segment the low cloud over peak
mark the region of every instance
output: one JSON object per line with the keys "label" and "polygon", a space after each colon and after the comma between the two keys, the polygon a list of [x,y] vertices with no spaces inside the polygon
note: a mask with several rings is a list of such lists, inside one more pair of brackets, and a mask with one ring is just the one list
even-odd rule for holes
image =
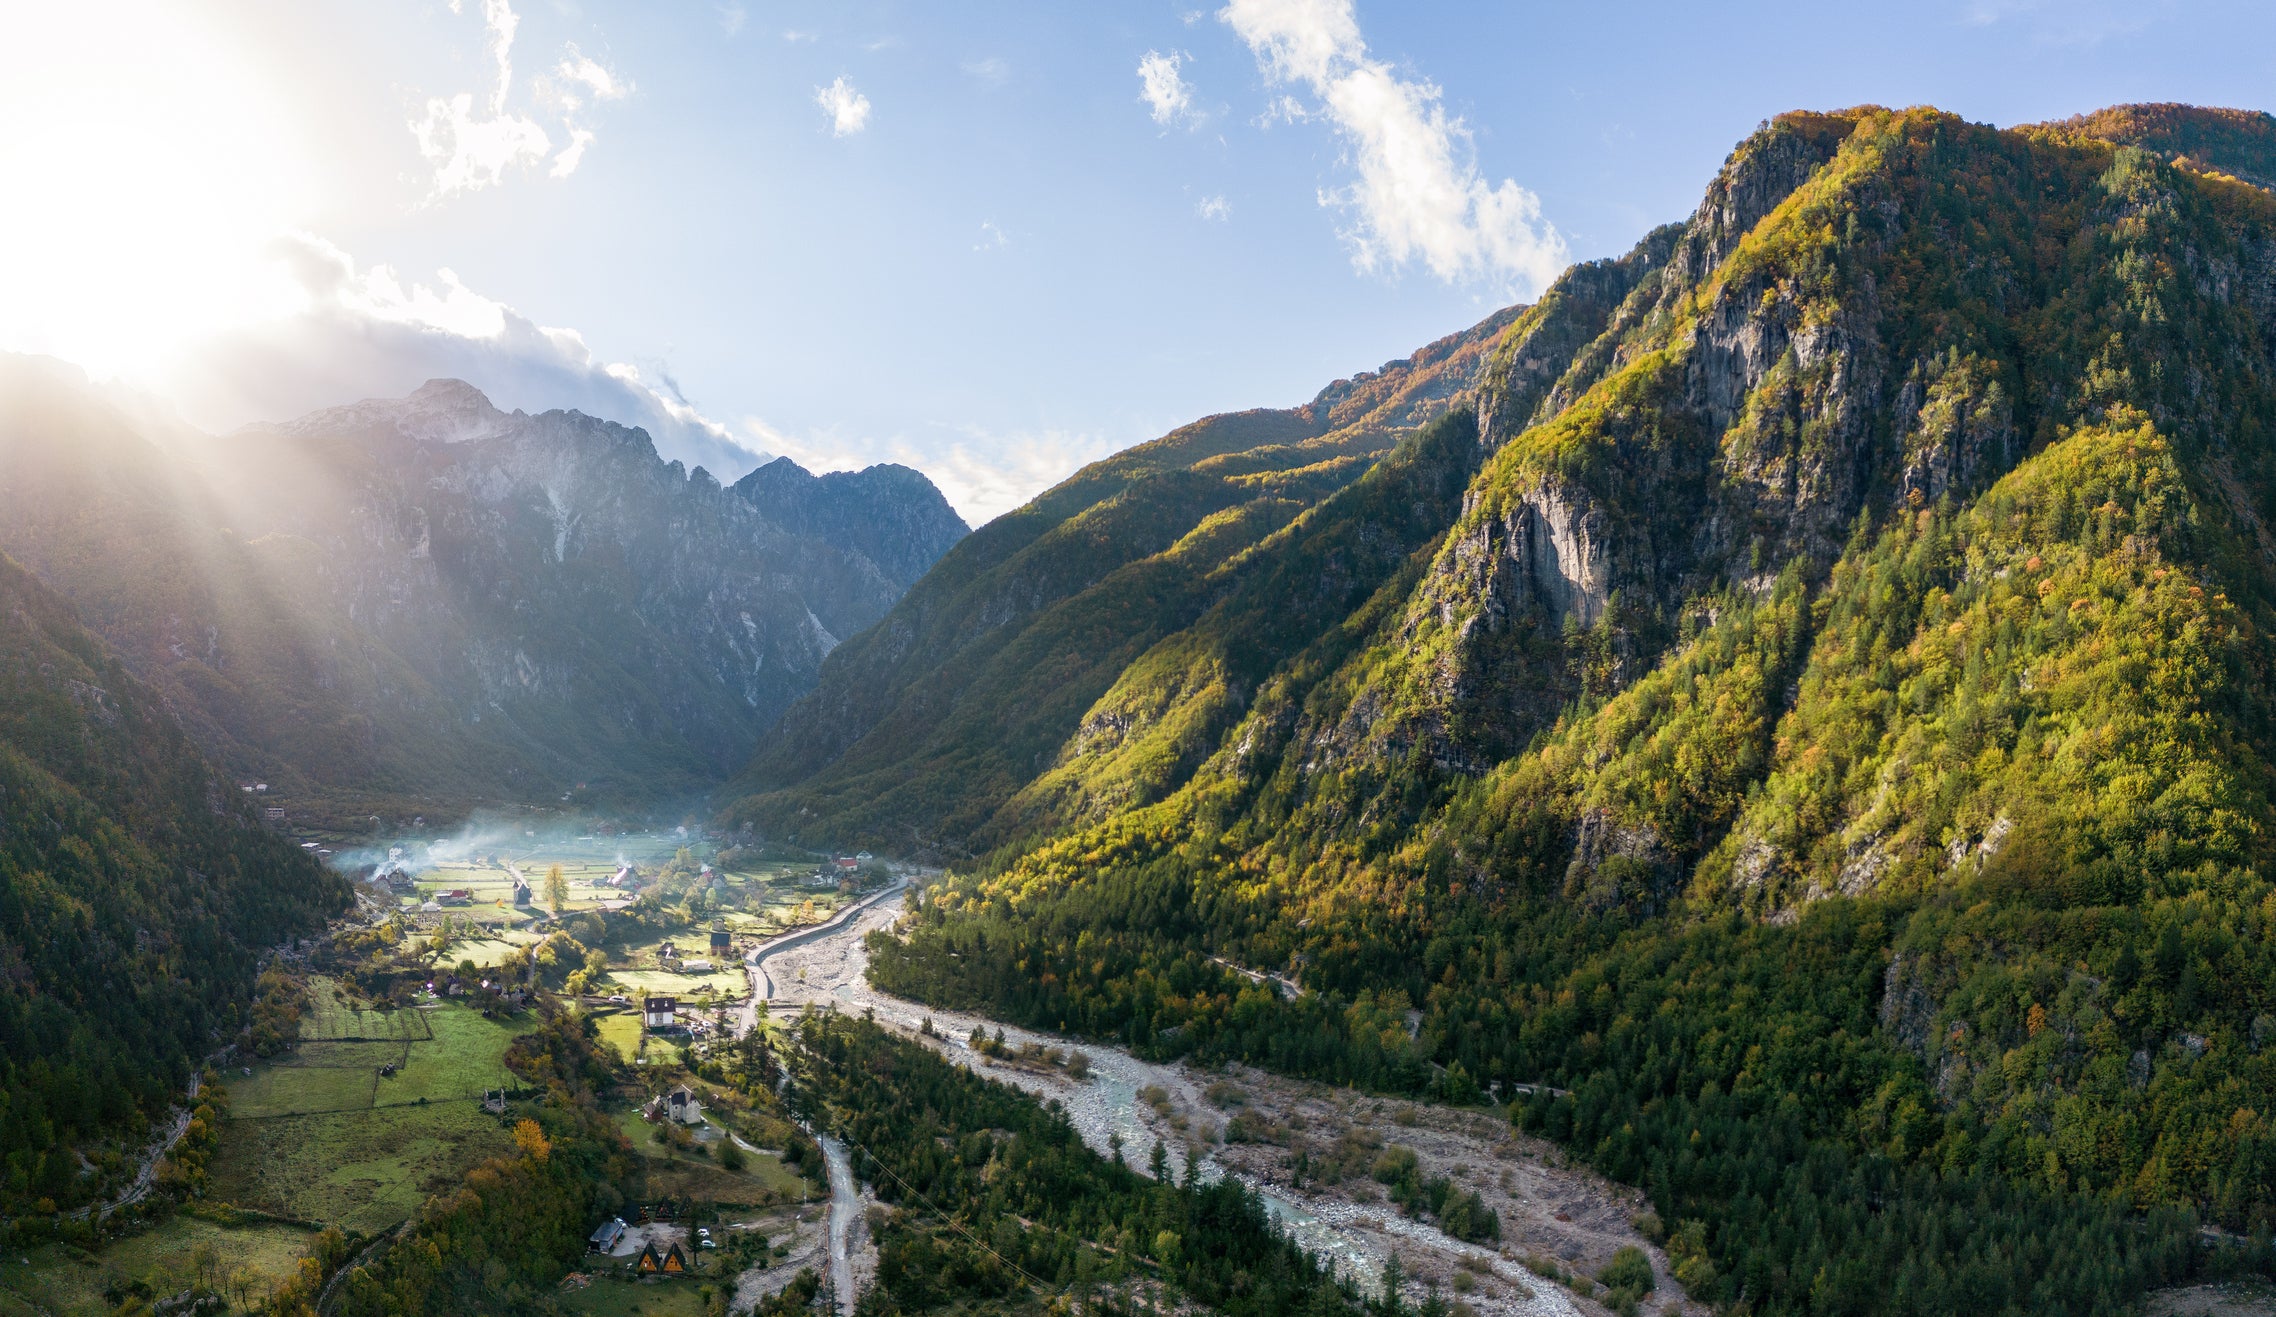
{"label": "low cloud over peak", "polygon": [[251,422],[278,422],[357,398],[404,398],[435,379],[464,381],[506,410],[572,409],[648,431],[662,457],[701,467],[730,482],[769,457],[699,412],[662,371],[600,359],[574,329],[541,326],[519,311],[470,289],[447,269],[430,282],[405,279],[388,266],[360,266],[346,251],[311,235],[296,235],[277,244],[277,261],[302,293],[298,314],[231,330],[195,347],[157,387],[193,422],[220,431]]}

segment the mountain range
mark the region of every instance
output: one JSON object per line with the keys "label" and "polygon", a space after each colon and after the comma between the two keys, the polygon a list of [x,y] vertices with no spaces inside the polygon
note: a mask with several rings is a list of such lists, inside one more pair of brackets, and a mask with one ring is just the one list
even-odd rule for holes
{"label": "mountain range", "polygon": [[231,774],[265,781],[312,816],[449,814],[473,801],[635,806],[698,793],[739,766],[840,640],[872,625],[967,527],[921,474],[895,466],[815,477],[780,459],[732,487],[659,458],[645,433],[573,412],[502,413],[464,382],[435,380],[405,399],[370,400],[213,437],[122,409],[52,362],[0,361],[0,546],[64,595]]}
{"label": "mountain range", "polygon": [[817,477],[777,460],[731,486],[660,461],[642,433],[570,412],[504,414],[458,381],[219,437],[120,407],[48,362],[0,361],[0,549],[1,776],[0,1072],[12,1202],[71,1178],[69,1092],[134,1065],[100,1030],[124,1000],[158,1060],[96,1124],[145,1120],[251,975],[252,930],[312,927],[342,894],[254,824],[229,779],[258,774],[338,815],[491,799],[599,804],[709,791],[720,824],[802,844],[949,860],[954,870],[870,956],[882,989],[1207,1066],[1238,1061],[1380,1092],[1482,1103],[1647,1193],[1674,1272],[1696,1300],[1743,1312],[2116,1311],[2231,1245],[2263,1260],[2276,1208],[2276,368],[2276,117],[2155,104],[2000,130],[1926,108],[1783,114],[1736,146],[1692,214],[1469,329],[1291,407],[1213,416],[1095,464],[971,535],[921,475],[891,467]]}
{"label": "mountain range", "polygon": [[[892,991],[1204,1062],[1238,1060],[1394,1092],[1530,1095],[1516,1112],[1690,1225],[1697,1296],[1759,1310],[1821,1310],[1829,1275],[1882,1311],[2089,1310],[2170,1275],[2171,1219],[2120,1245],[2112,1210],[2181,1211],[2241,1233],[2276,1225],[2276,901],[2269,883],[2276,826],[2276,302],[2276,120],[2262,113],[2136,105],[2003,131],[1928,109],[1784,114],[1738,145],[1690,218],[1563,276],[1537,303],[1439,346],[1435,379],[1389,422],[1325,432],[1313,408],[1216,419],[1093,467],[958,546],[871,631],[840,648],[723,802],[721,818],[812,843],[929,849],[960,864],[904,937],[873,942],[872,977]],[[1378,388],[1433,372],[1428,352],[1369,381]]]}

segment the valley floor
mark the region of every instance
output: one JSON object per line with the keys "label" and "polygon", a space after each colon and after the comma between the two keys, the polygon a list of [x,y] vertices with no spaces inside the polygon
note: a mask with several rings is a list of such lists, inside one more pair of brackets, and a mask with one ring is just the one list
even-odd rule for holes
{"label": "valley floor", "polygon": [[[1685,1298],[1669,1276],[1667,1261],[1631,1221],[1647,1209],[1641,1194],[1568,1164],[1554,1145],[1521,1135],[1487,1113],[1371,1097],[1242,1068],[1220,1073],[1143,1061],[1120,1049],[1083,1044],[881,994],[867,983],[865,937],[897,922],[900,903],[887,899],[823,934],[768,953],[751,969],[759,991],[774,990],[770,1009],[779,1014],[807,1005],[858,1013],[925,1041],[960,1063],[1061,1105],[1088,1144],[1111,1156],[1118,1137],[1125,1157],[1143,1167],[1157,1139],[1173,1148],[1170,1165],[1182,1172],[1185,1157],[1198,1155],[1204,1180],[1234,1174],[1265,1196],[1268,1207],[1304,1244],[1365,1285],[1376,1284],[1386,1260],[1396,1252],[1408,1279],[1407,1296],[1418,1302],[1433,1288],[1485,1315],[1513,1317],[1605,1311],[1576,1291],[1545,1278],[1533,1269],[1591,1276],[1622,1246],[1635,1245],[1651,1255],[1657,1279],[1652,1311],[1704,1312]],[[1384,1203],[1364,1161],[1332,1186],[1313,1179],[1296,1188],[1289,1164],[1296,1146],[1322,1148],[1413,1147],[1426,1174],[1444,1174],[1485,1197],[1502,1218],[1499,1246],[1464,1244]],[[1091,1073],[1079,1082],[1038,1054],[1050,1049],[1083,1052]],[[975,1027],[1003,1035],[1009,1055],[1000,1061],[975,1052],[967,1039]],[[1240,1113],[1242,1126],[1278,1134],[1251,1142],[1223,1141]]]}

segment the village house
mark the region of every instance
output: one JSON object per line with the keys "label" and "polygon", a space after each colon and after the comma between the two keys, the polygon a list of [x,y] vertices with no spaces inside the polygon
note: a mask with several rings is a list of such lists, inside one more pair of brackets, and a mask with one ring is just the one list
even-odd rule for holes
{"label": "village house", "polygon": [[723,959],[731,956],[733,947],[732,933],[724,930],[713,930],[709,936],[709,948],[712,955]]}
{"label": "village house", "polygon": [[621,1240],[627,1229],[627,1223],[619,1216],[604,1223],[595,1229],[589,1238],[589,1251],[604,1254],[611,1252]]}
{"label": "village house", "polygon": [[517,907],[528,907],[532,902],[532,890],[526,881],[517,877],[514,883],[512,894],[512,904]]}
{"label": "village house", "polygon": [[651,996],[643,999],[643,1023],[645,1028],[652,1030],[671,1028],[675,1023],[677,1004],[676,996]]}
{"label": "village house", "polygon": [[667,1119],[679,1124],[691,1126],[702,1124],[704,1120],[701,1102],[690,1089],[681,1084],[668,1093],[651,1098],[642,1108],[641,1115],[651,1123]]}
{"label": "village house", "polygon": [[436,899],[439,904],[445,906],[466,906],[472,904],[473,892],[469,889],[452,889],[439,894]]}
{"label": "village house", "polygon": [[683,1275],[689,1270],[687,1260],[679,1244],[675,1242],[660,1252],[652,1242],[645,1246],[636,1263],[637,1270],[642,1274]]}

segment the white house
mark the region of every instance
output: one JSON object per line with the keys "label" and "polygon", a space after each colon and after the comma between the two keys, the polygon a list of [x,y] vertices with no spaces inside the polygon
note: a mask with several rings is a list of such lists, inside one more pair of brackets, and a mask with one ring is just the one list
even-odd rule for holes
{"label": "white house", "polygon": [[648,1030],[668,1028],[675,1024],[676,1008],[676,997],[667,996],[655,997],[644,998],[643,1011],[643,1023]]}
{"label": "white house", "polygon": [[684,1125],[698,1125],[703,1123],[701,1104],[690,1090],[682,1086],[671,1090],[666,1099],[668,1113],[672,1119]]}

